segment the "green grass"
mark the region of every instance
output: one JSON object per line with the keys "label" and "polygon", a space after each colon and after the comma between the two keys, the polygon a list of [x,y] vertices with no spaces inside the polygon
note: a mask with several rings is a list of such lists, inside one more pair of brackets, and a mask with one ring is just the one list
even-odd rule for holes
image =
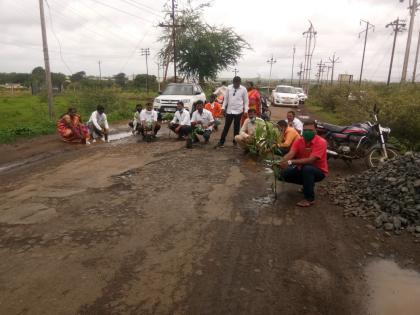
{"label": "green grass", "polygon": [[[133,114],[136,103],[144,104],[148,101],[152,100],[155,95],[135,92],[122,92],[117,90],[107,91],[99,91],[90,91],[87,93],[70,91],[54,97],[54,109],[56,118],[52,121],[49,119],[47,102],[46,97],[38,96],[33,96],[28,92],[20,92],[13,95],[7,92],[0,92],[0,132],[0,143],[10,143],[21,137],[29,137],[48,134],[52,134],[56,132],[56,121],[62,114],[66,112],[68,107],[72,106],[76,107],[81,115],[84,122],[88,119],[90,114],[96,107],[99,97],[103,95],[109,121],[113,122],[131,118]],[[110,98],[112,100],[107,103]]]}
{"label": "green grass", "polygon": [[314,115],[316,119],[322,121],[327,122],[333,124],[339,125],[344,122],[336,116],[336,114],[329,110],[327,110],[321,107],[314,104],[313,105],[310,101],[305,103],[305,107]]}

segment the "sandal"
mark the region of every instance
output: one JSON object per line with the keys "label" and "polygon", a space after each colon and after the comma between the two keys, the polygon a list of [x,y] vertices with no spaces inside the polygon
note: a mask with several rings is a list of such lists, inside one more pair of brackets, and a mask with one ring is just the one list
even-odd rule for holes
{"label": "sandal", "polygon": [[296,205],[300,207],[309,207],[315,203],[315,201],[301,200],[303,201],[298,202]]}

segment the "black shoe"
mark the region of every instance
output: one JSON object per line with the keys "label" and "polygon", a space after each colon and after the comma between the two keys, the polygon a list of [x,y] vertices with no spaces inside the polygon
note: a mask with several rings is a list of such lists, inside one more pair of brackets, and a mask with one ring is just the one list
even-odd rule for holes
{"label": "black shoe", "polygon": [[224,143],[219,142],[216,146],[215,148],[224,148]]}

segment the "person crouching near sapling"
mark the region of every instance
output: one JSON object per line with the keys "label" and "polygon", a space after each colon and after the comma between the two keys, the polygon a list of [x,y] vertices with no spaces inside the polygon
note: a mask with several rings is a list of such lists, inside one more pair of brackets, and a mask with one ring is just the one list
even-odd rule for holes
{"label": "person crouching near sapling", "polygon": [[277,126],[280,132],[280,136],[277,142],[275,150],[275,153],[279,155],[284,155],[288,153],[291,147],[296,140],[300,138],[300,135],[297,130],[293,127],[288,126],[288,124],[285,120],[281,120],[277,122]]}
{"label": "person crouching near sapling", "polygon": [[149,131],[153,132],[153,138],[156,138],[156,136],[161,127],[161,126],[158,120],[158,112],[153,109],[153,104],[151,103],[146,103],[146,108],[141,111],[140,116],[140,126],[141,124],[140,131],[143,135],[143,139],[145,139],[147,131],[148,132]]}
{"label": "person crouching near sapling", "polygon": [[178,135],[178,139],[180,140],[184,140],[184,138],[187,142],[187,147],[190,148],[192,143],[190,136],[191,130],[191,125],[190,114],[188,110],[184,109],[184,105],[182,101],[177,102],[177,109],[174,116],[173,120],[171,121],[168,128]]}
{"label": "person crouching near sapling", "polygon": [[315,203],[315,194],[314,190],[316,182],[322,181],[328,173],[327,152],[327,144],[326,140],[316,134],[316,127],[314,121],[306,121],[303,125],[302,137],[295,141],[289,151],[278,164],[282,170],[279,175],[279,180],[304,186],[303,187],[304,199],[296,204],[297,206],[304,207],[309,207]]}
{"label": "person crouching near sapling", "polygon": [[192,130],[192,138],[193,142],[199,142],[198,135],[202,135],[204,139],[206,144],[209,142],[210,136],[212,132],[214,121],[212,114],[209,110],[203,108],[204,104],[201,100],[196,102],[196,110],[193,112],[191,120]]}
{"label": "person crouching near sapling", "polygon": [[246,149],[253,139],[257,127],[259,123],[264,123],[264,122],[261,118],[257,117],[257,114],[255,109],[251,107],[248,111],[248,116],[245,120],[242,126],[239,134],[235,136],[235,140],[236,142],[241,148]]}
{"label": "person crouching near sapling", "polygon": [[108,136],[109,132],[109,126],[105,112],[105,108],[101,105],[97,105],[97,110],[92,113],[88,122],[88,127],[89,129],[92,142],[96,142],[96,139],[100,139],[104,141],[109,142]]}
{"label": "person crouching near sapling", "polygon": [[133,121],[129,122],[128,124],[132,129],[132,134],[134,135],[141,132],[141,125],[140,114],[142,110],[142,108],[141,104],[137,104],[136,106],[136,110],[134,114]]}

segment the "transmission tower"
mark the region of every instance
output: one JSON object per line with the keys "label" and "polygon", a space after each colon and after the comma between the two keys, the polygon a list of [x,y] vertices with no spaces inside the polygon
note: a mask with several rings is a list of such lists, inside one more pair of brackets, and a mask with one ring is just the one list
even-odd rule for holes
{"label": "transmission tower", "polygon": [[146,64],[146,91],[147,95],[149,91],[148,82],[148,57],[150,54],[150,49],[148,48],[143,49],[142,47],[141,51],[141,55],[144,56],[145,56]]}
{"label": "transmission tower", "polygon": [[[334,52],[332,59],[331,57],[330,59],[329,57],[329,61],[331,64],[331,85],[333,85],[334,73],[335,65],[336,63],[340,63],[341,62],[339,57],[336,57]],[[328,79],[328,75],[327,73],[327,77]]]}
{"label": "transmission tower", "polygon": [[361,85],[362,77],[364,62],[366,47],[368,33],[371,28],[373,32],[374,30],[375,26],[369,22],[368,21],[360,20],[360,26],[363,22],[364,23],[366,24],[366,28],[364,31],[360,32],[358,36],[360,37],[361,34],[365,33],[364,44],[362,59],[361,69],[360,74],[359,81],[359,85]]}
{"label": "transmission tower", "polygon": [[309,21],[310,25],[310,26],[307,31],[303,32],[304,33],[302,34],[306,36],[305,49],[305,55],[304,70],[303,68],[304,74],[304,81],[306,93],[308,96],[309,92],[309,88],[311,77],[311,66],[313,53],[316,45],[316,36],[317,34],[311,21]]}
{"label": "transmission tower", "polygon": [[277,62],[274,58],[273,55],[272,55],[270,59],[267,60],[267,63],[270,64],[269,78],[268,85],[268,95],[270,92],[271,82],[272,68],[273,64]]}
{"label": "transmission tower", "polygon": [[404,20],[400,20],[398,17],[397,19],[390,23],[386,25],[386,28],[391,27],[393,28],[394,37],[390,63],[388,77],[387,81],[387,85],[389,85],[392,71],[393,62],[395,49],[397,37],[398,32],[402,32],[407,29],[405,28],[406,24]]}

